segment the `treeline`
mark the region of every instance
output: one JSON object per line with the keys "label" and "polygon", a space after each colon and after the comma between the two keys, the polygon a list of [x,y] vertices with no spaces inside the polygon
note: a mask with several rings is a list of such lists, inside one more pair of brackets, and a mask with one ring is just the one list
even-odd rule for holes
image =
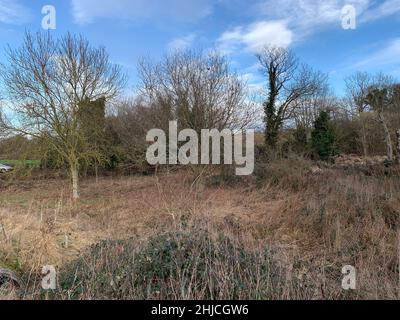
{"label": "treeline", "polygon": [[400,85],[391,77],[383,74],[373,75],[359,72],[345,79],[347,93],[342,97],[336,97],[330,87],[328,76],[301,62],[291,50],[268,46],[255,57],[265,78],[265,88],[257,91],[251,90],[243,77],[232,70],[227,58],[216,52],[186,51],[169,54],[157,62],[145,58],[138,63],[139,89],[134,98],[120,99],[126,83],[126,76],[118,66],[111,64],[104,48],[93,48],[84,37],[68,34],[60,39],[41,33],[33,34],[27,33],[21,48],[7,49],[5,56],[9,63],[1,65],[0,76],[8,112],[0,112],[0,158],[40,158],[43,167],[68,169],[72,178],[74,198],[79,198],[79,175],[83,172],[97,173],[99,169],[120,169],[144,172],[149,169],[145,157],[147,146],[145,136],[150,129],[157,128],[168,131],[168,122],[177,119],[180,129],[190,128],[199,133],[201,129],[234,129],[259,128],[259,148],[263,153],[286,157],[291,153],[314,159],[330,160],[336,154],[349,153],[367,156],[386,154],[389,162],[393,162],[397,156],[396,148],[399,138],[395,133],[400,127]]}

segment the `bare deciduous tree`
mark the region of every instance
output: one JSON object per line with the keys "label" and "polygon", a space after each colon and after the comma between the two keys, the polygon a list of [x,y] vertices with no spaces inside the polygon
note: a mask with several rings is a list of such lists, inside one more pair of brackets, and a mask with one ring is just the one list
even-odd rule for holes
{"label": "bare deciduous tree", "polygon": [[365,103],[373,109],[373,111],[377,114],[379,122],[381,123],[385,138],[386,147],[387,153],[387,159],[389,162],[393,162],[393,148],[391,136],[389,128],[386,120],[385,113],[390,105],[393,103],[393,99],[394,79],[390,76],[380,73],[373,77],[372,85],[368,88],[368,92],[365,98]]}
{"label": "bare deciduous tree", "polygon": [[293,118],[295,122],[297,127],[300,126],[304,128],[311,129],[316,119],[319,115],[321,110],[329,110],[332,114],[336,108],[337,102],[335,98],[331,93],[328,83],[321,83],[320,88],[310,95],[299,98],[293,111]]}
{"label": "bare deciduous tree", "polygon": [[79,119],[79,113],[80,105],[86,101],[93,101],[101,98],[108,101],[117,95],[125,82],[125,78],[119,67],[111,64],[104,48],[94,48],[82,37],[77,37],[70,34],[58,39],[53,38],[49,33],[38,33],[34,35],[26,33],[22,47],[16,49],[8,48],[5,53],[9,63],[1,66],[1,79],[7,95],[12,115],[8,120],[3,117],[2,126],[9,132],[22,134],[44,140],[68,163],[73,184],[73,199],[79,198],[79,163],[89,157],[96,157],[84,146],[90,141],[86,141]]}
{"label": "bare deciduous tree", "polygon": [[370,86],[372,85],[373,80],[371,75],[365,72],[358,72],[350,76],[345,79],[347,99],[352,114],[358,117],[359,124],[360,130],[361,141],[363,152],[364,157],[368,157],[368,148],[366,128],[366,120],[365,113],[369,110],[369,106],[366,100]]}
{"label": "bare deciduous tree", "polygon": [[216,53],[205,54],[201,52],[186,51],[175,53],[165,57],[160,63],[153,63],[142,61],[139,66],[139,71],[143,96],[147,98],[149,105],[157,106],[164,114],[168,120],[177,120],[181,127],[195,129],[198,133],[202,129],[210,129],[215,128],[221,130],[225,128],[243,128],[253,120],[253,106],[247,99],[247,90],[246,85],[239,76],[231,72],[226,58]]}
{"label": "bare deciduous tree", "polygon": [[267,46],[257,56],[263,72],[267,79],[267,100],[264,104],[264,120],[266,128],[265,136],[267,145],[274,148],[278,140],[278,134],[284,122],[294,116],[294,112],[299,106],[301,99],[307,97],[312,97],[326,82],[326,75],[315,71],[306,65],[300,64],[296,56],[289,50],[283,48]]}

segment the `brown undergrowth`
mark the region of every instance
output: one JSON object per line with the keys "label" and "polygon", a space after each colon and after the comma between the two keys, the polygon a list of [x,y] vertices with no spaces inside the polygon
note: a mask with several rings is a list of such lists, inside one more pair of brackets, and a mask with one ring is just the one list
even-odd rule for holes
{"label": "brown undergrowth", "polygon": [[[13,269],[23,277],[22,299],[43,298],[43,294],[38,288],[41,266],[54,264],[59,272],[59,290],[53,293],[52,298],[75,299],[160,299],[251,299],[399,299],[399,262],[400,180],[395,171],[385,174],[338,168],[325,168],[317,173],[310,170],[311,164],[303,161],[281,160],[257,169],[255,177],[227,183],[215,177],[194,180],[192,173],[182,170],[155,176],[109,177],[97,181],[84,179],[82,186],[82,199],[77,203],[71,202],[68,180],[42,180],[24,185],[11,185],[1,191],[0,198],[0,256],[1,266]],[[343,265],[353,265],[357,271],[357,290],[345,292],[341,287]]]}

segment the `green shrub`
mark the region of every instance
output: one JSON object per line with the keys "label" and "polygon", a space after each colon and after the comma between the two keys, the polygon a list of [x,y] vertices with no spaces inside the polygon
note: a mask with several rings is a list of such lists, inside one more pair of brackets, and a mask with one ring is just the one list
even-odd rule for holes
{"label": "green shrub", "polygon": [[313,151],[318,155],[320,159],[325,161],[330,159],[334,154],[335,134],[331,123],[329,114],[325,111],[321,111],[319,117],[315,121],[314,125],[314,129],[312,133],[312,143]]}

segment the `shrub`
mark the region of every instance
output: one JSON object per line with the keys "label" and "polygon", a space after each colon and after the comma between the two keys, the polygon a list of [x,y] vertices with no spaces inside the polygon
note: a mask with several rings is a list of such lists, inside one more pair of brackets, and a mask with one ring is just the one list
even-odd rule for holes
{"label": "shrub", "polygon": [[307,132],[306,128],[302,125],[299,125],[296,129],[293,134],[294,140],[293,145],[293,149],[296,153],[300,154],[304,154],[307,153],[309,144],[308,143]]}
{"label": "shrub", "polygon": [[305,179],[309,172],[310,162],[298,156],[292,156],[286,159],[275,160],[268,163],[256,163],[254,175],[259,186],[267,184],[282,189],[297,192],[303,190],[313,183],[314,183],[313,179]]}
{"label": "shrub", "polygon": [[220,233],[212,235],[206,231],[191,229],[192,230],[168,232],[152,237],[145,246],[141,246],[133,239],[121,241],[104,241],[94,246],[81,258],[71,264],[63,270],[60,283],[62,290],[60,294],[64,298],[75,299],[79,298],[92,299],[265,299],[271,297],[272,288],[279,277],[279,270],[269,251],[247,249],[240,242]]}
{"label": "shrub", "polygon": [[330,118],[328,112],[324,111],[321,111],[319,116],[316,120],[314,124],[314,129],[312,133],[312,145],[314,152],[318,155],[320,159],[325,161],[334,155],[334,150],[335,136],[333,128],[330,122]]}

